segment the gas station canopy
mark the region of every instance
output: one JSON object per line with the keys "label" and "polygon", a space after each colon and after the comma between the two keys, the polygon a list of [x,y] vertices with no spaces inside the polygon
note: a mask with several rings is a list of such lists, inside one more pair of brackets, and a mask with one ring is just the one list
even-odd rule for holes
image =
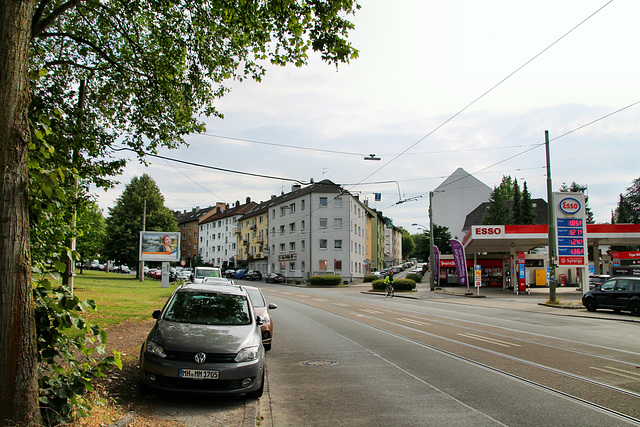
{"label": "gas station canopy", "polygon": [[[541,225],[482,225],[472,226],[465,236],[462,242],[467,253],[477,252],[482,253],[508,253],[514,251],[521,251],[526,252],[539,247],[549,246],[548,235],[548,224]],[[640,224],[586,224],[586,237],[588,245],[615,245],[620,246],[640,244]]]}

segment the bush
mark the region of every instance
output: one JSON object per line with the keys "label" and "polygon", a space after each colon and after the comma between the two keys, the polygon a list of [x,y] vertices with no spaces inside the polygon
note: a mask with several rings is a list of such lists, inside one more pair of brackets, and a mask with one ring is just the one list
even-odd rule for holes
{"label": "bush", "polygon": [[336,286],[340,285],[343,280],[341,276],[331,275],[324,275],[320,276],[311,276],[309,280],[310,284],[313,285]]}
{"label": "bush", "polygon": [[[396,291],[400,290],[405,291],[413,291],[416,287],[416,283],[414,280],[406,279],[395,279],[393,282],[393,286]],[[384,291],[386,287],[385,283],[381,278],[372,282],[372,286],[373,290]]]}
{"label": "bush", "polygon": [[370,276],[365,276],[363,280],[365,283],[372,282],[378,279],[378,277],[374,275],[368,275]]}
{"label": "bush", "polygon": [[421,283],[422,279],[422,276],[419,274],[413,273],[411,273],[406,276],[406,279],[408,279],[412,280],[417,283]]}

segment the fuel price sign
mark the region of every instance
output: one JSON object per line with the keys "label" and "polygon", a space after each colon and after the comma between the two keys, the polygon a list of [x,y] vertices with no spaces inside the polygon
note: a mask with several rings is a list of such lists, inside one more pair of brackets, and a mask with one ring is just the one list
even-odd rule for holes
{"label": "fuel price sign", "polygon": [[586,221],[584,195],[583,193],[573,193],[559,192],[554,194],[554,201],[556,201],[556,246],[558,251],[557,256],[559,266],[585,266],[587,262]]}

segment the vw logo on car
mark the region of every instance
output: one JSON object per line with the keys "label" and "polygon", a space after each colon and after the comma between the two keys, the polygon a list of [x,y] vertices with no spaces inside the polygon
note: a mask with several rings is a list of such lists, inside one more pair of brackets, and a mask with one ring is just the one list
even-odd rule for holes
{"label": "vw logo on car", "polygon": [[200,352],[196,354],[194,358],[196,363],[201,364],[205,362],[206,360],[206,354],[202,352]]}

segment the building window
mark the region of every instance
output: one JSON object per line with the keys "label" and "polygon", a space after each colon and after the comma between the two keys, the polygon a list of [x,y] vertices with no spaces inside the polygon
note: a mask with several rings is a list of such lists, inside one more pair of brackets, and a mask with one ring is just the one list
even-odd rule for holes
{"label": "building window", "polygon": [[342,240],[338,239],[339,240],[334,240],[334,249],[342,249]]}
{"label": "building window", "polygon": [[280,227],[280,234],[284,234],[285,232],[285,227],[286,226],[282,225]]}
{"label": "building window", "polygon": [[334,228],[337,229],[341,229],[342,227],[342,218],[334,218]]}
{"label": "building window", "polygon": [[328,222],[327,218],[319,218],[320,226],[320,228],[327,228],[327,222]]}
{"label": "building window", "polygon": [[327,205],[327,197],[320,197],[319,200],[319,206],[322,207],[326,207]]}
{"label": "building window", "polygon": [[290,223],[289,226],[290,232],[295,232],[295,223]]}
{"label": "building window", "polygon": [[327,249],[327,240],[325,239],[320,239],[319,245],[320,243],[320,249]]}
{"label": "building window", "polygon": [[301,222],[301,231],[304,232],[305,230],[305,222],[303,219]]}
{"label": "building window", "polygon": [[280,251],[281,253],[285,252],[285,245],[286,244],[282,243],[280,245]]}
{"label": "building window", "polygon": [[327,260],[319,260],[319,269],[322,270],[327,270],[327,264],[328,264]]}
{"label": "building window", "polygon": [[289,246],[289,250],[291,251],[295,251],[295,242],[290,242]]}
{"label": "building window", "polygon": [[301,200],[301,210],[305,210],[305,200]]}
{"label": "building window", "polygon": [[289,206],[290,213],[294,213],[295,211],[295,203],[291,203]]}
{"label": "building window", "polygon": [[306,246],[305,243],[307,241],[303,240],[301,242],[301,250],[304,251]]}
{"label": "building window", "polygon": [[342,198],[339,197],[334,200],[334,207],[337,208],[341,208],[342,206]]}
{"label": "building window", "polygon": [[302,261],[301,264],[301,272],[304,273],[305,271],[305,261]]}
{"label": "building window", "polygon": [[281,208],[280,206],[280,216],[284,216],[286,211],[286,207],[282,206]]}
{"label": "building window", "polygon": [[290,271],[293,272],[295,271],[295,262],[290,262],[289,267]]}
{"label": "building window", "polygon": [[334,263],[334,267],[336,271],[338,270],[342,270],[342,261],[340,260],[335,260]]}

